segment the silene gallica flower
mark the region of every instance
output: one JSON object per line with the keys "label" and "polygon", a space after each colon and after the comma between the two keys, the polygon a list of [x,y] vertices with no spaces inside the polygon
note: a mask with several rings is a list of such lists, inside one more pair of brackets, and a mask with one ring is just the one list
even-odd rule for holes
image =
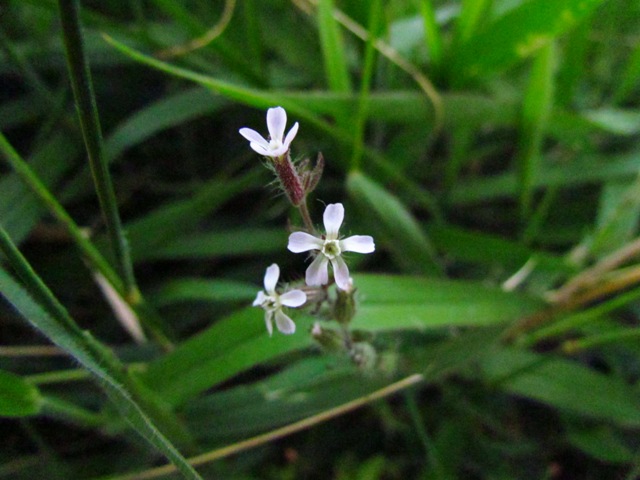
{"label": "silene gallica flower", "polygon": [[328,283],[328,262],[332,265],[335,281],[338,287],[343,290],[349,290],[351,286],[348,268],[342,256],[342,252],[371,253],[376,249],[372,236],[355,235],[343,239],[339,239],[339,230],[344,218],[344,206],[340,203],[327,205],[323,217],[326,235],[317,237],[305,232],[294,232],[289,237],[288,248],[291,252],[298,253],[309,251],[317,251],[315,258],[306,270],[305,280],[308,286],[320,286]]}
{"label": "silene gallica flower", "polygon": [[265,320],[267,331],[271,337],[273,330],[272,322],[275,316],[276,326],[281,333],[288,334],[294,334],[296,326],[292,319],[283,312],[283,307],[290,307],[294,308],[303,305],[306,301],[306,295],[303,291],[296,289],[288,291],[282,294],[278,294],[275,289],[279,278],[280,272],[279,268],[277,264],[273,264],[266,269],[264,280],[264,291],[258,292],[257,296],[253,303],[253,306],[259,306],[265,310]]}
{"label": "silene gallica flower", "polygon": [[281,107],[268,108],[267,115],[267,126],[269,133],[269,140],[265,139],[261,134],[254,130],[249,128],[243,128],[238,131],[243,137],[250,141],[250,147],[259,154],[268,157],[277,158],[283,156],[289,149],[290,145],[297,133],[299,124],[296,122],[284,138],[284,135],[287,119],[286,111]]}

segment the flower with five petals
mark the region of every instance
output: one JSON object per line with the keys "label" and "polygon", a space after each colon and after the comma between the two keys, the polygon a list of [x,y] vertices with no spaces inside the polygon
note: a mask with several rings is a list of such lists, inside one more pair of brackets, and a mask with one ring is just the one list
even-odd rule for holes
{"label": "flower with five petals", "polygon": [[238,131],[245,138],[250,141],[250,146],[253,150],[262,155],[268,157],[277,158],[283,156],[289,149],[290,144],[297,134],[299,124],[296,122],[284,138],[284,135],[287,119],[286,111],[281,107],[268,108],[267,115],[267,126],[269,133],[269,140],[265,139],[261,134],[254,130],[249,128],[243,128]]}
{"label": "flower with five petals", "polygon": [[257,296],[253,303],[253,306],[259,306],[265,310],[265,320],[267,331],[271,337],[273,330],[272,322],[275,317],[276,326],[281,333],[288,334],[294,334],[296,326],[292,319],[283,312],[283,307],[290,307],[294,308],[303,305],[306,301],[306,295],[303,291],[296,289],[288,291],[282,294],[277,293],[275,289],[279,278],[280,272],[279,268],[277,264],[273,264],[266,269],[264,280],[264,286],[265,290],[258,292]]}
{"label": "flower with five petals", "polygon": [[328,264],[331,263],[336,284],[341,290],[348,290],[350,286],[349,270],[342,256],[342,252],[371,253],[376,249],[372,236],[355,235],[343,239],[339,239],[339,230],[344,218],[344,206],[340,203],[327,205],[323,217],[326,235],[317,237],[305,232],[294,232],[289,236],[288,249],[292,252],[297,253],[309,251],[317,251],[315,258],[306,270],[305,278],[307,285],[312,286],[324,285],[328,283]]}

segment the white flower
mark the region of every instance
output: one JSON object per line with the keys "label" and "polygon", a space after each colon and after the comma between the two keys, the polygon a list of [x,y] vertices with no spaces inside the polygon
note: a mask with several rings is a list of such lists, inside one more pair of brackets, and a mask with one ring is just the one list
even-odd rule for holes
{"label": "white flower", "polygon": [[283,306],[292,307],[298,307],[302,305],[306,302],[306,294],[302,291],[297,289],[288,291],[282,295],[278,294],[275,290],[279,277],[280,271],[277,264],[273,264],[266,269],[264,280],[264,285],[265,291],[258,292],[257,296],[253,303],[253,306],[259,306],[265,310],[265,320],[267,329],[270,335],[272,335],[273,329],[272,321],[274,316],[276,325],[279,331],[285,334],[293,334],[296,328],[295,324],[282,310]]}
{"label": "white flower", "polygon": [[337,287],[347,291],[350,287],[350,280],[348,267],[341,256],[342,252],[372,253],[375,249],[373,238],[369,236],[356,235],[343,239],[338,239],[339,230],[344,218],[344,208],[341,203],[327,205],[323,217],[326,235],[319,238],[304,232],[294,232],[289,237],[288,249],[292,252],[299,253],[317,249],[318,253],[306,272],[306,283],[310,286],[320,286],[328,283],[328,263],[331,262]]}
{"label": "white flower", "polygon": [[267,140],[255,130],[248,128],[243,128],[238,131],[245,138],[250,141],[250,146],[253,150],[262,155],[275,158],[282,156],[289,150],[289,146],[296,135],[298,130],[299,124],[296,122],[283,140],[287,118],[286,111],[281,107],[268,108],[267,115],[267,126],[269,133],[269,140]]}

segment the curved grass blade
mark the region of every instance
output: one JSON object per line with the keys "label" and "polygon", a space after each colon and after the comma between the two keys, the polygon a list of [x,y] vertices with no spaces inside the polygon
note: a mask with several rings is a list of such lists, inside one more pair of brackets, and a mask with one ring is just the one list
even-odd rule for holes
{"label": "curved grass blade", "polygon": [[196,479],[200,477],[163,433],[159,430],[155,423],[161,415],[163,427],[174,436],[181,436],[180,427],[174,426],[161,409],[149,395],[139,387],[113,353],[96,340],[87,332],[80,329],[67,312],[43,283],[13,245],[4,230],[0,230],[2,242],[2,249],[30,288],[31,295],[0,266],[0,291],[10,304],[29,322],[55,344],[67,352],[92,373],[100,387],[104,390],[134,429],[154,447],[161,452],[175,465],[185,478]]}

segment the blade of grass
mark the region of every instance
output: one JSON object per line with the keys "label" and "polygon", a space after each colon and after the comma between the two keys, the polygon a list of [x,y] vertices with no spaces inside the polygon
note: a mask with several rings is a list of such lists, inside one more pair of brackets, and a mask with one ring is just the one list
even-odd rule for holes
{"label": "blade of grass", "polygon": [[523,225],[527,223],[532,212],[535,180],[540,169],[541,148],[547,126],[547,120],[553,101],[553,82],[556,59],[554,42],[551,42],[541,49],[535,59],[531,70],[529,82],[524,100],[519,138],[519,152],[517,156],[519,179],[520,212]]}
{"label": "blade of grass", "polygon": [[135,303],[139,296],[133,271],[133,266],[119,214],[113,186],[104,152],[101,129],[90,72],[84,48],[84,44],[80,25],[78,0],[59,0],[60,16],[70,78],[85,144],[99,201],[108,230],[118,269],[123,280],[126,296]]}
{"label": "blade of grass", "polygon": [[171,348],[171,343],[167,336],[166,329],[161,320],[153,310],[146,304],[141,294],[134,299],[126,296],[123,281],[113,269],[83,231],[70,216],[64,208],[9,143],[0,131],[0,150],[4,155],[8,162],[25,183],[47,208],[52,215],[64,226],[75,243],[91,266],[92,270],[102,274],[126,302],[133,308],[145,325],[154,335],[158,342],[166,348]]}
{"label": "blade of grass", "polygon": [[15,246],[4,230],[0,226],[0,247],[19,276],[25,283],[27,291],[20,285],[0,266],[0,292],[20,314],[51,341],[69,353],[95,376],[98,383],[106,392],[124,416],[143,438],[169,458],[186,478],[199,479],[200,477],[162,432],[157,427],[161,425],[162,430],[185,444],[190,444],[189,436],[173,414],[136,380],[131,375],[110,350],[92,336],[89,332],[81,330],[62,305],[34,271]]}
{"label": "blade of grass", "polygon": [[327,80],[330,90],[338,92],[348,92],[352,90],[345,50],[345,45],[341,34],[339,25],[333,16],[334,5],[332,0],[320,0],[318,6],[318,24],[320,41]]}
{"label": "blade of grass", "polygon": [[433,78],[437,80],[442,78],[443,58],[443,44],[441,31],[438,25],[432,0],[424,0],[419,2],[421,14],[423,19],[426,45],[429,56],[429,60]]}
{"label": "blade of grass", "polygon": [[375,61],[375,37],[379,28],[382,10],[380,0],[374,0],[370,9],[369,30],[370,33],[367,39],[364,64],[360,89],[360,96],[353,129],[354,133],[353,148],[351,162],[351,170],[355,171],[359,170],[361,161],[364,151],[364,137],[366,120],[368,115],[367,106],[367,99],[370,92]]}
{"label": "blade of grass", "polygon": [[351,196],[362,204],[364,210],[375,216],[376,221],[381,222],[387,232],[392,232],[387,240],[388,247],[392,250],[397,260],[407,272],[431,275],[438,275],[441,270],[436,259],[436,254],[429,240],[419,224],[410,212],[401,202],[398,198],[387,191],[381,186],[360,172],[353,172],[348,176],[347,185]]}

